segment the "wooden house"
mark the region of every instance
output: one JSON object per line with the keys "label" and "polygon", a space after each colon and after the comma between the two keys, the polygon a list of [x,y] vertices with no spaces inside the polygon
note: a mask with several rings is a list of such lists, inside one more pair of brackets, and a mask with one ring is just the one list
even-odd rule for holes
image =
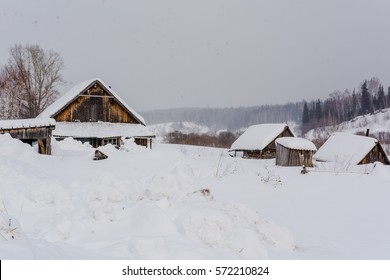
{"label": "wooden house", "polygon": [[36,141],[38,145],[38,153],[43,154],[51,155],[51,142],[52,132],[55,128],[56,123],[54,119],[46,118],[42,118],[40,119],[30,119],[8,120],[4,120],[0,121],[0,134],[9,133],[12,137],[20,140],[31,145]]}
{"label": "wooden house", "polygon": [[275,158],[276,154],[276,146],[275,139],[282,137],[294,137],[294,135],[286,124],[257,124],[249,127],[231,146],[230,151],[235,153],[234,154],[236,157],[238,153],[242,153],[244,158],[253,158],[264,159]]}
{"label": "wooden house", "polygon": [[155,136],[147,127],[143,118],[129,106],[105,83],[100,79],[93,79],[78,84],[52,104],[37,117],[50,117],[55,119],[57,123],[56,128],[53,132],[53,136],[57,139],[63,139],[67,137],[72,137],[83,142],[89,142],[94,148],[109,143],[120,146],[122,137],[127,138],[133,138],[137,144],[152,148],[152,140]]}
{"label": "wooden house", "polygon": [[276,140],[276,165],[281,166],[298,166],[313,167],[313,155],[317,149],[315,145],[310,141],[306,139],[295,137],[282,137],[277,139]]}
{"label": "wooden house", "polygon": [[372,163],[378,161],[388,165],[390,162],[379,141],[372,137],[343,133],[335,133],[319,148],[313,158],[319,162],[336,162],[351,165],[356,165]]}

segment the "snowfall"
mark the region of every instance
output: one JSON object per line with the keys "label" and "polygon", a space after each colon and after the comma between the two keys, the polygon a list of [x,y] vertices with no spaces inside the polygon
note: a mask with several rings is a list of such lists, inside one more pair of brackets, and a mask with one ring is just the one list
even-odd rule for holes
{"label": "snowfall", "polygon": [[57,143],[53,138],[53,155],[39,155],[37,149],[5,135],[0,135],[0,259],[390,259],[390,168],[379,163],[362,166],[340,166],[336,163],[318,165],[302,175],[300,167],[277,167],[274,160],[254,160],[230,157],[227,150],[221,149],[180,145],[156,144],[152,150],[135,145],[130,138],[120,150],[110,145],[98,148],[109,157],[104,160],[93,160],[95,148],[69,138]]}

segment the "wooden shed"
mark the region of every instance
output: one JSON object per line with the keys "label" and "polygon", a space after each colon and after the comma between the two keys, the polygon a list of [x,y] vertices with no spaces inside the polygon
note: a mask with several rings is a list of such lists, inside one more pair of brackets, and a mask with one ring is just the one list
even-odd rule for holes
{"label": "wooden shed", "polygon": [[52,104],[37,117],[50,117],[55,119],[57,123],[53,136],[57,139],[62,139],[68,137],[72,137],[83,142],[88,142],[95,147],[110,143],[120,146],[122,137],[127,138],[133,138],[137,144],[152,148],[152,139],[156,137],[147,127],[143,118],[130,107],[109,86],[100,79],[93,79],[80,83],[74,87]]}
{"label": "wooden shed", "polygon": [[38,153],[43,154],[51,155],[51,142],[52,132],[55,128],[56,123],[54,119],[48,118],[42,118],[40,119],[30,119],[8,120],[4,120],[0,121],[0,134],[9,133],[12,137],[20,140],[31,145],[36,141],[38,145]]}
{"label": "wooden shed", "polygon": [[356,165],[372,163],[378,161],[389,166],[390,162],[379,141],[374,138],[366,136],[363,136],[345,133],[335,133],[319,148],[313,158],[319,162],[334,162],[343,163],[349,165]]}
{"label": "wooden shed", "polygon": [[276,146],[275,139],[282,137],[294,137],[294,135],[286,124],[257,124],[249,127],[231,146],[230,151],[234,153],[236,157],[238,153],[243,153],[243,158],[251,158],[264,159],[275,158],[276,154]]}
{"label": "wooden shed", "polygon": [[282,137],[277,139],[276,140],[276,165],[281,166],[298,166],[313,167],[313,155],[317,149],[315,145],[310,141],[306,139],[295,137]]}

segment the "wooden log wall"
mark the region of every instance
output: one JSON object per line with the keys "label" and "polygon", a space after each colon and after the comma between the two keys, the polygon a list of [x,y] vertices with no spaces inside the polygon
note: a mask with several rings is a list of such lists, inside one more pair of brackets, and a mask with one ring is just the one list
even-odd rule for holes
{"label": "wooden log wall", "polygon": [[0,134],[9,133],[13,138],[22,139],[36,139],[34,140],[41,139],[51,137],[52,133],[52,130],[54,130],[54,126],[50,127],[46,127],[26,128],[4,129],[0,129]]}
{"label": "wooden log wall", "polygon": [[4,129],[0,129],[0,134],[9,133],[12,137],[20,140],[27,143],[32,144],[32,142],[37,141],[38,143],[38,153],[50,155],[52,151],[51,150],[51,143],[52,131],[54,130],[54,126],[47,126],[45,127],[24,128]]}
{"label": "wooden log wall", "polygon": [[136,144],[139,145],[147,147],[148,145],[148,139],[142,138],[136,138],[134,139]]}
{"label": "wooden log wall", "polygon": [[285,147],[281,145],[277,145],[276,150],[276,165],[281,166],[300,166],[304,165],[307,167],[313,167],[313,162],[312,158],[313,158],[314,151],[298,150],[290,149]]}
{"label": "wooden log wall", "polygon": [[390,164],[389,160],[386,155],[383,149],[379,143],[377,143],[373,149],[358,163],[360,164],[364,164],[373,163],[377,161],[381,162],[384,164],[388,165]]}
{"label": "wooden log wall", "polygon": [[261,151],[259,150],[244,150],[243,153],[243,158],[254,159],[261,159]]}

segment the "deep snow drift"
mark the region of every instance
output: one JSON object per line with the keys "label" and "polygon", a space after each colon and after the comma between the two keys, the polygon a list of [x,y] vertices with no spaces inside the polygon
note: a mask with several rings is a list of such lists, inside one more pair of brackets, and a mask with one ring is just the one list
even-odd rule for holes
{"label": "deep snow drift", "polygon": [[247,160],[229,157],[226,150],[210,148],[159,144],[150,150],[137,146],[129,140],[121,151],[110,145],[100,148],[110,158],[99,161],[92,161],[95,149],[70,139],[54,143],[53,156],[40,155],[31,147],[6,135],[0,135],[0,259],[248,259],[324,259],[377,259],[390,257],[390,227],[389,223],[390,169],[379,164],[340,170],[336,165],[322,166],[305,175],[300,175],[300,169],[276,167],[273,160]]}

